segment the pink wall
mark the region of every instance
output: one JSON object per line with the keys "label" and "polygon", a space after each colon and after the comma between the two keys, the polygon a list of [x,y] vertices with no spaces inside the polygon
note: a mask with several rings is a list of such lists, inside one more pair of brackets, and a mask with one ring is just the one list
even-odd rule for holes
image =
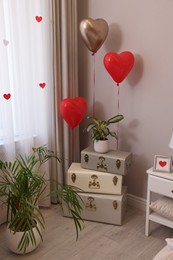
{"label": "pink wall", "polygon": [[[149,168],[153,166],[153,160],[155,154],[168,156],[173,155],[173,151],[168,147],[173,129],[173,118],[172,114],[173,110],[173,18],[172,14],[173,6],[173,1],[153,0],[148,0],[144,1],[134,0],[129,1],[125,0],[78,0],[78,14],[79,24],[81,20],[89,17],[94,19],[101,18],[106,20],[109,26],[109,34],[104,44],[95,55],[96,83],[96,116],[104,118],[107,118],[117,114],[117,88],[114,82],[104,67],[103,62],[103,58],[105,54],[111,51],[119,53],[123,51],[131,51],[135,56],[135,65],[129,75],[120,85],[120,112],[124,115],[125,119],[121,122],[119,133],[120,144],[119,149],[133,152],[133,164],[129,173],[125,178],[125,182],[128,186],[128,192],[139,197],[146,198],[147,176],[145,172]],[[94,85],[93,81],[94,59],[90,52],[84,44],[79,33],[79,81],[80,95],[87,99],[88,107],[88,113],[92,113],[92,97]],[[88,136],[83,130],[87,123],[85,119],[80,126],[80,133],[81,149],[86,148],[90,143]],[[112,149],[116,149],[116,143],[112,138],[110,142]]]}

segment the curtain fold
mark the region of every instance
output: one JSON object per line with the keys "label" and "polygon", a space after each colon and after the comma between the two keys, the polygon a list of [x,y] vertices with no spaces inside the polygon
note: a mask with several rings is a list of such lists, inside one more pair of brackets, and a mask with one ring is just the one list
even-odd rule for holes
{"label": "curtain fold", "polygon": [[76,0],[52,0],[53,18],[53,50],[54,94],[54,106],[55,110],[54,125],[55,125],[54,132],[54,139],[53,143],[54,149],[60,155],[61,159],[61,163],[54,163],[53,168],[52,175],[52,179],[56,180],[62,183],[66,183],[66,179],[67,173],[68,168],[73,161],[79,161],[79,131],[78,127],[71,129],[63,119],[60,113],[59,107],[61,102],[64,98],[74,98],[78,96],[78,79],[77,72],[78,68],[77,59],[77,4]]}

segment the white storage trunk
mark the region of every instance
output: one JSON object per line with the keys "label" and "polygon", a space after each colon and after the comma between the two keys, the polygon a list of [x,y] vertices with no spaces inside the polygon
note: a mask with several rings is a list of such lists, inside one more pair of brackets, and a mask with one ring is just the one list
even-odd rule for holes
{"label": "white storage trunk", "polygon": [[[123,186],[122,193],[122,195],[111,195],[87,193],[79,193],[85,205],[81,204],[83,208],[81,216],[83,220],[87,220],[112,224],[117,225],[122,225],[123,220],[124,218],[126,206],[127,188],[126,186]],[[64,216],[66,216],[70,217],[70,215],[66,208],[64,208]]]}
{"label": "white storage trunk", "polygon": [[104,173],[99,171],[95,171],[87,169],[82,168],[80,163],[72,163],[69,169],[68,168],[68,173],[67,184],[72,185],[81,189],[82,191],[87,192],[97,193],[110,194],[121,194],[122,190],[122,175],[117,175],[109,173]]}
{"label": "white storage trunk", "polygon": [[108,152],[103,154],[95,152],[92,147],[87,147],[87,148],[81,151],[81,164],[82,168],[85,168],[97,171],[107,172],[116,174],[125,175],[131,165],[132,159],[132,153],[123,151],[111,150]]}

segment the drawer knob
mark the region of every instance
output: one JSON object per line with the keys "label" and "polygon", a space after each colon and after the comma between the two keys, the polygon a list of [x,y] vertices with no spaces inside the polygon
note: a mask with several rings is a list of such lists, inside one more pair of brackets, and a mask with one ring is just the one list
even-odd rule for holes
{"label": "drawer knob", "polygon": [[173,189],[171,192],[173,193]]}

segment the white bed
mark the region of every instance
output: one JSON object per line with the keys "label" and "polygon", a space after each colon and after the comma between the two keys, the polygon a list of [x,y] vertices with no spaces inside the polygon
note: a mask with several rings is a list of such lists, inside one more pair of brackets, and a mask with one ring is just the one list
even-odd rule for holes
{"label": "white bed", "polygon": [[167,244],[163,249],[159,251],[157,255],[152,259],[155,260],[173,260],[173,240],[172,238],[168,238],[166,239],[165,239]]}

